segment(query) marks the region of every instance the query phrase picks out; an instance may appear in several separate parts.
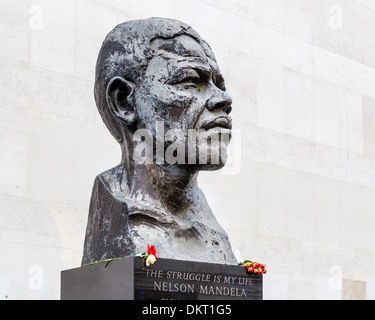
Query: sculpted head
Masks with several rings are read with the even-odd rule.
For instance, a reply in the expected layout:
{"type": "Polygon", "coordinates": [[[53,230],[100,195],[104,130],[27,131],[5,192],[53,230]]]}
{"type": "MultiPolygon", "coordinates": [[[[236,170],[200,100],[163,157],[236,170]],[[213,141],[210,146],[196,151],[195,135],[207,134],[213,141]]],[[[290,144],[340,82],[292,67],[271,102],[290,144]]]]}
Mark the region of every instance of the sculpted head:
{"type": "MultiPolygon", "coordinates": [[[[176,158],[176,166],[188,167],[197,170],[218,170],[224,165],[231,132],[231,120],[230,116],[232,100],[226,92],[224,80],[210,46],[189,26],[176,20],[156,18],[148,19],[131,21],[121,24],[111,31],[105,40],[98,57],[95,85],[95,99],[102,118],[111,133],[121,145],[126,157],[132,159],[135,148],[135,135],[138,130],[148,130],[152,136],[153,161],[156,160],[158,142],[162,130],[164,142],[163,153],[167,157],[168,149],[174,151],[169,155],[176,158]],[[203,143],[208,150],[208,158],[204,161],[199,157],[203,143]],[[219,161],[211,154],[220,154],[219,161]]],[[[160,163],[162,167],[168,163],[160,163]]]]}

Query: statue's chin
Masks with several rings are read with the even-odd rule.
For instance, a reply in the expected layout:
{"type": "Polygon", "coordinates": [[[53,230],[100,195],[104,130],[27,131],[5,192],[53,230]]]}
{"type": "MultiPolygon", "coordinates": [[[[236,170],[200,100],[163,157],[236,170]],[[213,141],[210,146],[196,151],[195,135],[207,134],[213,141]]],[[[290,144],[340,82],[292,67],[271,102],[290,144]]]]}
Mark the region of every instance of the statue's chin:
{"type": "Polygon", "coordinates": [[[227,145],[221,145],[221,148],[207,148],[208,152],[203,154],[203,156],[197,152],[197,156],[194,163],[188,162],[186,166],[193,168],[198,171],[216,171],[222,169],[225,165],[228,157],[227,150],[227,145]]]}
{"type": "Polygon", "coordinates": [[[221,169],[226,165],[224,164],[207,164],[205,165],[201,165],[197,167],[197,170],[200,171],[217,171],[221,169]]]}
{"type": "Polygon", "coordinates": [[[220,160],[220,162],[213,162],[207,161],[207,163],[198,163],[197,161],[197,164],[185,164],[184,167],[196,171],[216,171],[222,169],[225,165],[225,163],[224,162],[220,160]]]}

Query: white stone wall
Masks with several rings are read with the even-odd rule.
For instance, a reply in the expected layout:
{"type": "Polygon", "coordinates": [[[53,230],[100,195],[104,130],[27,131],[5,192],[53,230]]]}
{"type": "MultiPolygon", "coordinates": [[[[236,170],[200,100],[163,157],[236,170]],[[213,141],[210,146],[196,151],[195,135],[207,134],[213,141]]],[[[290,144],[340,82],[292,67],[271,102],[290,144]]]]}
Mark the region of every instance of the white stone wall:
{"type": "Polygon", "coordinates": [[[265,278],[264,299],[318,299],[375,298],[375,5],[373,0],[139,0],[0,0],[0,271],[0,299],[59,299],[60,271],[80,266],[91,189],[95,175],[120,163],[120,149],[100,119],[93,98],[93,81],[96,58],[105,35],[117,24],[127,20],[155,16],[176,18],[192,25],[213,47],[227,81],[227,87],[234,100],[233,117],[237,141],[233,164],[221,172],[201,174],[200,184],[220,222],[228,232],[233,246],[243,257],[266,263],[269,271],[265,278]]]}

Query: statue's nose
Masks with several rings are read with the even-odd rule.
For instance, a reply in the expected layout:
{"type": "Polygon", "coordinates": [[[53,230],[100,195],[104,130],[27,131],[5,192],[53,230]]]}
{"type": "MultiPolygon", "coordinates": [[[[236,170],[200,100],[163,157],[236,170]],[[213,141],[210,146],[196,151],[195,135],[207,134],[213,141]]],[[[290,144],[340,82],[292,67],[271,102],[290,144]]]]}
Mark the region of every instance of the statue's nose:
{"type": "Polygon", "coordinates": [[[223,91],[221,93],[216,95],[208,100],[206,106],[210,111],[213,111],[221,109],[222,110],[229,115],[232,110],[232,99],[229,94],[223,91]]]}

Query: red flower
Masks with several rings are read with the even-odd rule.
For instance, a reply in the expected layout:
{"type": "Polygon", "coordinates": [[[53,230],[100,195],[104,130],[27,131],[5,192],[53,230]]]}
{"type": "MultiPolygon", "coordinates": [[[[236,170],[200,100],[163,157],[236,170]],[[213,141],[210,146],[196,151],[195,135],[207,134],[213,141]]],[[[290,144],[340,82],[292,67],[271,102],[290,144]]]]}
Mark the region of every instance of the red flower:
{"type": "Polygon", "coordinates": [[[257,262],[252,262],[247,260],[245,263],[240,263],[247,271],[248,273],[253,274],[259,275],[266,274],[267,272],[265,265],[262,264],[257,262]]]}
{"type": "Polygon", "coordinates": [[[156,250],[154,245],[153,244],[150,248],[150,245],[148,245],[148,249],[147,253],[150,255],[156,256],[154,257],[157,258],[156,254],[156,250]]]}

